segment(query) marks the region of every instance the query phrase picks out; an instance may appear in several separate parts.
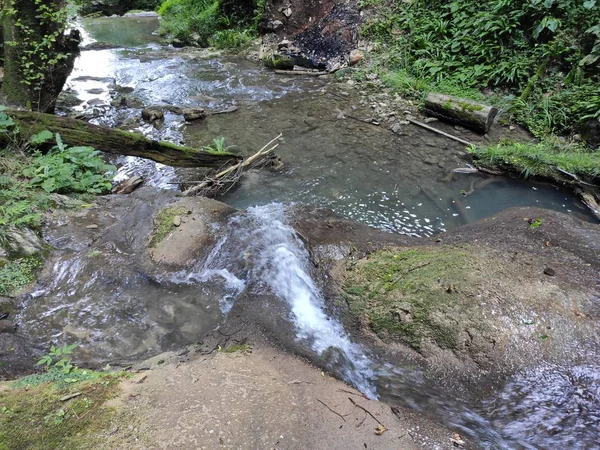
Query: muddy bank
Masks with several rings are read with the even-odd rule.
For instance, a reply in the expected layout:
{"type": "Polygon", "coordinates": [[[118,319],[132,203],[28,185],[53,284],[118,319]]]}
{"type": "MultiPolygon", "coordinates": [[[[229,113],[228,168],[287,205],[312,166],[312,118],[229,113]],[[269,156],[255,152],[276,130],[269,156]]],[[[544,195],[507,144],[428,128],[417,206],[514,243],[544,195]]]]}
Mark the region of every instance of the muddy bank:
{"type": "MultiPolygon", "coordinates": [[[[129,396],[122,401],[122,412],[137,418],[135,432],[127,438],[132,448],[163,448],[155,445],[159,438],[162,446],[182,448],[283,448],[290,449],[321,448],[336,449],[361,448],[451,449],[454,432],[404,408],[392,409],[385,404],[365,399],[360,393],[326,374],[306,361],[281,350],[254,326],[243,321],[232,321],[220,330],[206,337],[200,345],[183,352],[161,355],[135,367],[152,369],[142,372],[143,381],[126,389],[129,396]],[[375,432],[380,423],[388,430],[379,436],[375,432]],[[361,407],[367,409],[375,418],[371,417],[361,407]]],[[[114,436],[108,435],[109,442],[122,443],[120,431],[114,436]]]]}

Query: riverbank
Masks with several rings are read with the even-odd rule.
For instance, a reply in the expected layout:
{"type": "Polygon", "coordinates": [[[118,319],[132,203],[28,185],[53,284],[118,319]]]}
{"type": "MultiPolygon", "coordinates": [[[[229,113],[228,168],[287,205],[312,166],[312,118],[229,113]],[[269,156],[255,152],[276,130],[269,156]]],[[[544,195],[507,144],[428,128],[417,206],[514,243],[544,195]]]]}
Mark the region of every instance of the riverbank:
{"type": "Polygon", "coordinates": [[[68,391],[45,386],[43,392],[36,388],[12,388],[6,384],[0,385],[0,404],[7,408],[0,417],[2,448],[12,449],[27,436],[27,449],[68,448],[73,450],[93,447],[100,449],[201,449],[225,448],[340,449],[360,448],[403,449],[453,449],[452,439],[461,439],[455,433],[407,409],[398,407],[393,410],[387,405],[364,398],[362,394],[301,359],[278,349],[249,327],[241,330],[222,329],[223,335],[211,342],[212,351],[198,347],[190,347],[175,353],[158,355],[151,360],[139,363],[119,380],[104,384],[109,376],[87,385],[73,384],[68,391]],[[36,401],[40,401],[51,422],[47,424],[35,409],[36,401]],[[74,392],[82,394],[61,402],[60,398],[74,392]],[[43,430],[47,428],[54,430],[51,442],[43,430]],[[27,422],[32,415],[38,418],[32,423],[27,422]],[[81,398],[89,401],[87,408],[81,398]]]}

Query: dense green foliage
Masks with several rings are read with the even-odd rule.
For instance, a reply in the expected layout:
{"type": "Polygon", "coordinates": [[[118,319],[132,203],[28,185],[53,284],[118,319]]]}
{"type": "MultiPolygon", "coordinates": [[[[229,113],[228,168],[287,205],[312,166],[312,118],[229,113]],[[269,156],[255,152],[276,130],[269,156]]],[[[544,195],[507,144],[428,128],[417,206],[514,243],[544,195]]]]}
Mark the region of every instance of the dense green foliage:
{"type": "Polygon", "coordinates": [[[86,16],[100,14],[109,15],[116,14],[121,15],[130,11],[154,11],[161,5],[161,0],[71,0],[77,7],[81,16],[86,16]]]}
{"type": "Polygon", "coordinates": [[[48,193],[79,193],[100,194],[108,192],[112,186],[111,179],[107,174],[116,170],[114,166],[106,164],[99,155],[101,153],[90,147],[68,147],[63,144],[59,134],[56,134],[56,145],[48,152],[44,154],[38,152],[34,154],[30,166],[24,169],[22,173],[34,187],[40,187],[48,193]]]}
{"type": "MultiPolygon", "coordinates": [[[[11,240],[11,229],[20,228],[40,229],[43,214],[56,204],[51,194],[100,194],[108,192],[111,187],[111,173],[115,171],[115,167],[104,163],[98,152],[91,148],[83,147],[66,147],[58,136],[46,130],[23,141],[16,123],[4,112],[0,111],[0,131],[4,136],[4,140],[12,143],[6,148],[0,150],[0,246],[4,246],[11,240]],[[48,146],[51,139],[55,139],[56,143],[45,154],[35,149],[41,146],[48,146]]],[[[0,258],[0,295],[16,295],[19,290],[33,281],[41,264],[38,258],[33,257],[5,261],[0,258]]]]}
{"type": "Polygon", "coordinates": [[[162,27],[164,33],[173,35],[173,37],[185,43],[203,46],[214,46],[220,48],[236,48],[246,44],[255,37],[258,20],[264,8],[264,0],[248,0],[235,2],[231,0],[167,0],[162,3],[158,11],[163,18],[162,27]]]}
{"type": "Polygon", "coordinates": [[[374,16],[364,25],[363,34],[380,44],[372,65],[384,75],[385,79],[404,93],[419,95],[430,89],[461,94],[465,92],[496,90],[497,102],[510,109],[516,119],[540,136],[551,132],[567,134],[578,131],[585,119],[600,117],[599,65],[600,61],[600,4],[595,0],[493,0],[486,2],[472,0],[434,1],[416,0],[409,2],[377,0],[363,0],[363,6],[371,6],[374,16]]]}

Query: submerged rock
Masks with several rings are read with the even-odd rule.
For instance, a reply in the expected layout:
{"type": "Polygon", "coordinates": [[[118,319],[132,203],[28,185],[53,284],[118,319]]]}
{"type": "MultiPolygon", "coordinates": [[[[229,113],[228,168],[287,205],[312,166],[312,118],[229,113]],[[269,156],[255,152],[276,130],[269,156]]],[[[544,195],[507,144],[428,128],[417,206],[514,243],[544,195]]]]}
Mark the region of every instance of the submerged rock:
{"type": "Polygon", "coordinates": [[[149,123],[152,123],[156,121],[164,120],[164,112],[162,107],[150,107],[142,110],[141,114],[143,119],[144,120],[149,123]]]}

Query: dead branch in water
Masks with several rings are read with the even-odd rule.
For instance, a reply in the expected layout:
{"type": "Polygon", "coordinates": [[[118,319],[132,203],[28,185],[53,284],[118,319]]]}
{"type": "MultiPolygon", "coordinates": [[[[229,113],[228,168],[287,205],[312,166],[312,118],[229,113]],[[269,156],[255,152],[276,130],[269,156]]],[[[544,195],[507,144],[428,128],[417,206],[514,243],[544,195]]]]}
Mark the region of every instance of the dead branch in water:
{"type": "Polygon", "coordinates": [[[242,176],[244,172],[252,168],[261,168],[270,164],[271,166],[280,167],[281,163],[274,151],[280,144],[273,144],[283,135],[279,134],[256,153],[244,160],[220,171],[214,175],[210,175],[196,185],[189,188],[184,191],[184,196],[202,196],[211,197],[228,192],[239,180],[242,176]]]}

